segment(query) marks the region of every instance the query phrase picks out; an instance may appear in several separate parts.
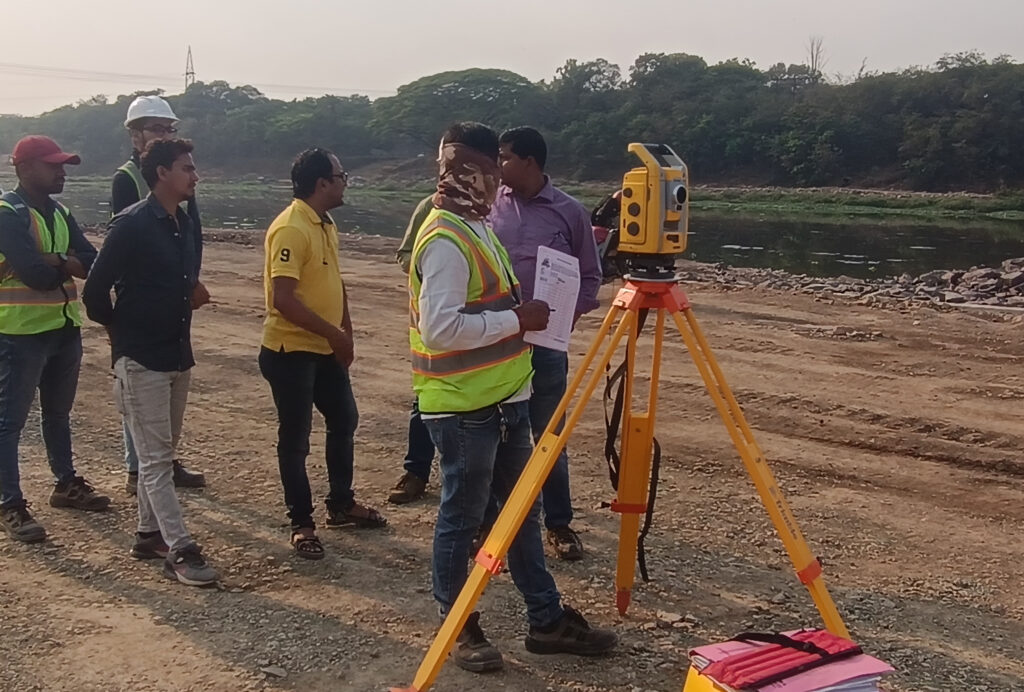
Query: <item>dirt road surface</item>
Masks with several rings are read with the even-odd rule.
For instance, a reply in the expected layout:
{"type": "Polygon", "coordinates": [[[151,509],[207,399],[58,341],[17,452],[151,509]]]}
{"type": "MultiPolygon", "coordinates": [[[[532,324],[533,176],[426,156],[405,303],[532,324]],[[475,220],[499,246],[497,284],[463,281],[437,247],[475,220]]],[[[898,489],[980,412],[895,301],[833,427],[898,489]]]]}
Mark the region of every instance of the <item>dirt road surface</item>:
{"type": "MultiPolygon", "coordinates": [[[[120,424],[113,407],[107,342],[97,325],[84,328],[85,355],[73,423],[78,469],[116,501],[108,514],[88,515],[46,506],[50,478],[34,412],[21,444],[24,489],[51,538],[39,546],[18,545],[0,536],[0,689],[101,691],[376,690],[410,682],[437,625],[430,589],[430,545],[439,489],[432,483],[426,501],[402,508],[387,507],[384,499],[401,472],[410,395],[404,278],[391,259],[394,240],[345,235],[341,250],[357,333],[354,384],[362,418],[357,436],[357,496],[385,512],[392,525],[382,532],[323,530],[327,559],[313,564],[291,556],[274,451],[276,424],[269,392],[255,364],[263,315],[259,235],[211,234],[203,275],[217,303],[197,313],[193,335],[197,359],[181,456],[210,479],[207,490],[181,492],[188,524],[225,580],[221,590],[194,590],[161,578],[158,565],[129,559],[136,507],[123,491],[120,424]]],[[[1024,327],[983,316],[923,309],[899,312],[752,289],[732,291],[693,283],[684,287],[811,545],[825,565],[826,578],[857,640],[900,670],[888,688],[896,690],[1024,690],[1024,327]]],[[[689,647],[751,629],[774,630],[817,624],[816,612],[796,578],[683,348],[675,339],[666,350],[658,435],[664,452],[658,513],[647,547],[653,582],[638,585],[630,614],[618,618],[612,593],[616,518],[599,505],[612,497],[602,457],[603,423],[599,401],[591,404],[571,443],[576,524],[588,550],[584,562],[550,564],[566,601],[580,607],[591,620],[622,633],[616,654],[598,660],[535,656],[523,650],[524,608],[507,575],[494,579],[482,602],[484,628],[506,655],[506,672],[482,678],[446,665],[434,689],[443,692],[488,690],[679,691],[689,647]]],[[[309,469],[316,496],[326,493],[321,422],[315,423],[309,469]]],[[[578,362],[601,316],[584,317],[572,351],[578,362]]]]}

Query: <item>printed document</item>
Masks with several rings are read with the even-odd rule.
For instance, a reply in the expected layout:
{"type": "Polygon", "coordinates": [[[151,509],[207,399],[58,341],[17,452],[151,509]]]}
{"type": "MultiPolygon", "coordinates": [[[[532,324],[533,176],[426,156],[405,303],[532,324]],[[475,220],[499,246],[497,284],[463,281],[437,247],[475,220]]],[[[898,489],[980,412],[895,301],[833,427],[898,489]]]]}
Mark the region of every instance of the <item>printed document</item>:
{"type": "Polygon", "coordinates": [[[542,245],[538,249],[534,291],[533,298],[547,303],[552,311],[549,317],[548,327],[543,331],[526,332],[524,340],[528,343],[564,352],[568,351],[574,317],[580,286],[580,272],[578,258],[542,245]]]}

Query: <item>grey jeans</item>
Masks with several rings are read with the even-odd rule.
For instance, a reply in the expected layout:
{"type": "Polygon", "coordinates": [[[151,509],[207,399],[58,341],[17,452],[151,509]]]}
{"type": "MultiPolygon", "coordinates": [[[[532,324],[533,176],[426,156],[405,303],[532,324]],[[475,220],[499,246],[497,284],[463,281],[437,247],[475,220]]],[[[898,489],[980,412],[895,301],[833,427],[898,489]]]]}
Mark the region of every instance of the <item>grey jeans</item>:
{"type": "Polygon", "coordinates": [[[173,483],[173,458],[182,429],[190,379],[190,371],[161,372],[149,370],[128,357],[120,357],[114,365],[115,383],[115,400],[128,425],[139,459],[138,502],[139,515],[138,532],[159,532],[172,552],[187,545],[193,541],[184,525],[181,507],[173,483]]]}

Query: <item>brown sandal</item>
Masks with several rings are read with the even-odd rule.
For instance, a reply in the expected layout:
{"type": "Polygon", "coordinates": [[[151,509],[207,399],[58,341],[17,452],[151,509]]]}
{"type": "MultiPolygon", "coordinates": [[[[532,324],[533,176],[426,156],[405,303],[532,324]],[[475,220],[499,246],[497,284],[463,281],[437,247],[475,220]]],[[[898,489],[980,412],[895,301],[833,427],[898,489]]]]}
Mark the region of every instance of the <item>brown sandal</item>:
{"type": "Polygon", "coordinates": [[[355,503],[345,511],[329,511],[326,525],[333,527],[376,528],[386,527],[388,522],[381,514],[374,509],[355,503]]]}
{"type": "Polygon", "coordinates": [[[307,536],[299,532],[294,532],[291,537],[290,541],[296,555],[304,559],[313,560],[322,560],[325,554],[325,550],[319,538],[315,535],[311,536],[307,536]]]}

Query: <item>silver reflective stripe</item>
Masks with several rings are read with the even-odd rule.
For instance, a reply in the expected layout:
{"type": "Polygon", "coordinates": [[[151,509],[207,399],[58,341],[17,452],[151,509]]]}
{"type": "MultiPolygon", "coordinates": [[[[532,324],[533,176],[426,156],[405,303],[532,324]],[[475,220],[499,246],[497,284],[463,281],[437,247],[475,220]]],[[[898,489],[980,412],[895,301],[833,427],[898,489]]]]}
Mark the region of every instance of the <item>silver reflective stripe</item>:
{"type": "Polygon", "coordinates": [[[436,376],[448,376],[479,369],[502,362],[519,355],[529,348],[522,339],[522,335],[518,334],[485,347],[462,351],[447,352],[442,354],[432,355],[413,351],[411,357],[413,370],[420,374],[436,376]]]}

